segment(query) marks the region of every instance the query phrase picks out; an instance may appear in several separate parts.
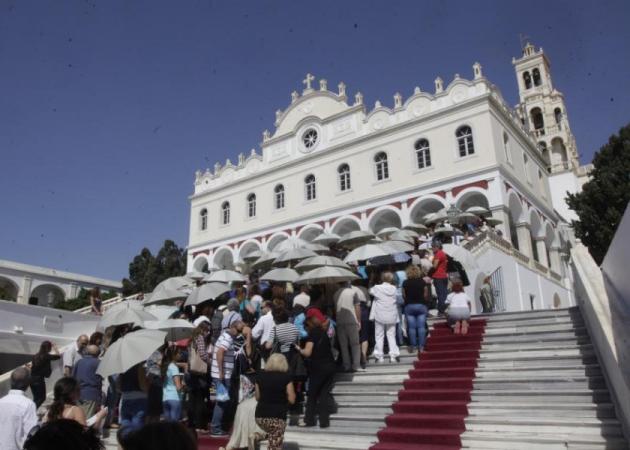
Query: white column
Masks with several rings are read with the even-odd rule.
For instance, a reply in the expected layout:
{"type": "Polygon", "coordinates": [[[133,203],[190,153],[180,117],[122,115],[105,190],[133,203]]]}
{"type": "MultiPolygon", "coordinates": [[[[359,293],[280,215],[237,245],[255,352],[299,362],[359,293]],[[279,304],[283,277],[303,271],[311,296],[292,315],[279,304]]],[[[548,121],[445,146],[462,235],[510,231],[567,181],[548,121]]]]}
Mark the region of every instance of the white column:
{"type": "Polygon", "coordinates": [[[76,283],[71,283],[70,286],[68,297],[69,298],[76,298],[77,296],[79,287],[78,286],[76,283]]]}
{"type": "Polygon", "coordinates": [[[550,262],[550,266],[551,270],[552,270],[562,276],[562,265],[560,253],[560,248],[557,246],[551,246],[549,254],[550,262]]]}
{"type": "Polygon", "coordinates": [[[411,222],[410,216],[410,212],[406,201],[403,201],[401,207],[401,212],[400,216],[401,218],[401,226],[404,227],[407,225],[411,222]]]}
{"type": "Polygon", "coordinates": [[[527,222],[522,222],[518,224],[517,223],[516,228],[520,253],[530,258],[533,258],[533,254],[531,244],[531,238],[530,234],[529,225],[527,222]]]}
{"type": "Polygon", "coordinates": [[[360,224],[361,230],[365,230],[370,231],[369,227],[369,223],[367,218],[367,214],[366,211],[362,211],[361,213],[360,224]]]}
{"type": "Polygon", "coordinates": [[[546,267],[549,267],[549,262],[547,257],[547,253],[546,244],[543,236],[535,239],[535,241],[537,249],[538,257],[538,262],[546,267]]]}
{"type": "Polygon", "coordinates": [[[28,276],[24,276],[20,290],[17,297],[17,303],[24,304],[28,304],[29,299],[31,292],[32,278],[28,276]]]}
{"type": "Polygon", "coordinates": [[[500,205],[496,207],[491,207],[492,217],[502,221],[502,223],[496,226],[495,229],[501,230],[503,234],[503,238],[509,242],[511,241],[511,234],[509,222],[509,211],[507,211],[503,205],[500,205]]]}

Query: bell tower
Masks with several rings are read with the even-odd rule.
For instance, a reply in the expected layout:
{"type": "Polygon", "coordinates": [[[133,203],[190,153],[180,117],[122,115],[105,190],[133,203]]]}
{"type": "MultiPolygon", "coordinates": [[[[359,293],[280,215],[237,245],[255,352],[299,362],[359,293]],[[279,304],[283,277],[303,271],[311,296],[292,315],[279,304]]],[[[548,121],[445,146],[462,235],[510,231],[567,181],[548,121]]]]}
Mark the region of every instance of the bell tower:
{"type": "Polygon", "coordinates": [[[549,173],[555,173],[578,170],[579,162],[576,144],[570,128],[563,94],[556,90],[553,86],[550,69],[550,63],[542,48],[536,49],[529,41],[523,49],[523,53],[520,58],[512,60],[518,82],[520,103],[515,107],[522,123],[536,139],[549,173]]]}

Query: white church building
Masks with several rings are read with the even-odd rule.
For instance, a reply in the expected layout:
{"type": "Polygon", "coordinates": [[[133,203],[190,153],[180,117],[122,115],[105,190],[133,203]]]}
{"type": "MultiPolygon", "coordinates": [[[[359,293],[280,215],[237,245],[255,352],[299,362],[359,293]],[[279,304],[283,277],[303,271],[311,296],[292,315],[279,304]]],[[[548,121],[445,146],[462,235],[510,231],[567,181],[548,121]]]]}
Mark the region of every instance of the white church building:
{"type": "Polygon", "coordinates": [[[481,270],[472,276],[475,299],[483,275],[491,275],[503,311],[573,305],[572,285],[566,265],[567,224],[574,216],[565,203],[566,192],[577,192],[587,177],[587,169],[579,165],[575,140],[571,132],[562,94],[553,88],[548,57],[529,43],[520,58],[513,60],[521,102],[513,108],[505,102],[498,88],[484,76],[480,63],[472,64],[472,80],[456,75],[448,84],[438,77],[431,93],[416,87],[408,99],[396,92],[391,107],[377,101],[372,109],[365,105],[360,91],[351,95],[342,81],[331,91],[326,80],[306,75],[302,92],[293,91],[287,109],[276,111],[275,131],[263,131],[262,151],[239,155],[236,163],[215,164],[213,170],[197,171],[192,195],[188,255],[188,270],[201,270],[204,266],[233,267],[247,254],[258,249],[269,250],[291,235],[311,240],[324,230],[340,234],[359,229],[375,232],[390,226],[403,227],[411,222],[420,222],[423,216],[454,204],[463,210],[473,205],[488,208],[499,221],[504,240],[491,233],[471,244],[471,249],[478,257],[481,270]]]}

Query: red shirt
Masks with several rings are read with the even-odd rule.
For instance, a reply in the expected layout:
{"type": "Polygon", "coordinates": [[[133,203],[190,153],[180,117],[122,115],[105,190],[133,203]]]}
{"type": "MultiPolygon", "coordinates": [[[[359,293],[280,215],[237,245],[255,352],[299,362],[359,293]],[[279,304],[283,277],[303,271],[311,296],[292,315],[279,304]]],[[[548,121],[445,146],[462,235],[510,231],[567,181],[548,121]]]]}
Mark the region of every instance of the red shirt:
{"type": "Polygon", "coordinates": [[[434,257],[434,261],[437,260],[438,262],[437,266],[431,278],[438,279],[444,279],[448,277],[447,270],[447,256],[443,250],[440,249],[435,252],[434,257]]]}

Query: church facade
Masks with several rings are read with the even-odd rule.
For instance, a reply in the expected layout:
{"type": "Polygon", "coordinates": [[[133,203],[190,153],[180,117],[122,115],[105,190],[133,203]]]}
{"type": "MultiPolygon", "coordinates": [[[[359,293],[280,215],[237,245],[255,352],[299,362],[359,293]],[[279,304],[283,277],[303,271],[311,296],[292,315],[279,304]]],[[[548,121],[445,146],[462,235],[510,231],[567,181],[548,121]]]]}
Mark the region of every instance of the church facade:
{"type": "Polygon", "coordinates": [[[448,84],[438,77],[431,93],[417,88],[407,99],[397,92],[390,107],[378,102],[368,109],[360,92],[350,95],[343,81],[330,90],[327,81],[307,74],[301,94],[294,90],[286,110],[276,112],[275,130],[263,132],[262,153],[240,154],[236,163],[215,164],[213,170],[197,171],[191,203],[188,270],[199,270],[206,266],[235,267],[247,254],[258,249],[269,250],[291,235],[311,240],[324,230],[340,234],[360,229],[376,232],[388,226],[402,227],[440,209],[454,205],[462,209],[477,205],[487,208],[502,222],[498,227],[517,252],[560,277],[564,272],[562,253],[564,239],[562,223],[572,217],[557,189],[576,191],[583,175],[561,95],[552,87],[548,60],[543,51],[527,44],[521,58],[514,60],[521,102],[514,109],[506,103],[499,90],[483,74],[480,63],[473,64],[471,80],[457,75],[448,84]]]}

